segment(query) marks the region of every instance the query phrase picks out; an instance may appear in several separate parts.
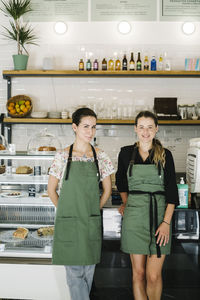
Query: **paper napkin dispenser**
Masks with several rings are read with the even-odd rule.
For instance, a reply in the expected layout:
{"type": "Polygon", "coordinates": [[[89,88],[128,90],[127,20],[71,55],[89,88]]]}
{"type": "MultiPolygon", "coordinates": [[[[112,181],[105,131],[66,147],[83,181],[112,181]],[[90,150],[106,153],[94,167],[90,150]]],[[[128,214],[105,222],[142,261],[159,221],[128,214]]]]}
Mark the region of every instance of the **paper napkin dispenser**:
{"type": "Polygon", "coordinates": [[[177,102],[177,98],[171,97],[157,97],[155,98],[154,99],[154,111],[158,118],[159,119],[167,120],[168,119],[180,119],[180,117],[178,111],[177,102]]]}

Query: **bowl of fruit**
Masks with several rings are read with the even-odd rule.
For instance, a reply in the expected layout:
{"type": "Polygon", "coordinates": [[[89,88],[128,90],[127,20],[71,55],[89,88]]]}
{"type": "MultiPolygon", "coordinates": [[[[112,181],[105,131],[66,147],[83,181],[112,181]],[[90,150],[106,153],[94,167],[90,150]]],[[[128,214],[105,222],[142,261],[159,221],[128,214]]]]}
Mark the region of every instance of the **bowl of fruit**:
{"type": "Polygon", "coordinates": [[[32,101],[30,97],[25,95],[18,95],[11,97],[7,102],[7,106],[8,114],[9,116],[17,118],[21,118],[25,117],[29,115],[32,109],[32,101]]]}

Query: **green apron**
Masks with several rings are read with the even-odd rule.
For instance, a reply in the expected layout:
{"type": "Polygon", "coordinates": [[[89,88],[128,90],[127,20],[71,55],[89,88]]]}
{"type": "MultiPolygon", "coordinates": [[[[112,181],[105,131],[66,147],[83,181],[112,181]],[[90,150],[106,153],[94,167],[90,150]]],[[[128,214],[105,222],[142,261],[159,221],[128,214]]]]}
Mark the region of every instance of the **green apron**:
{"type": "Polygon", "coordinates": [[[90,265],[98,263],[100,260],[101,248],[101,227],[100,204],[100,198],[98,181],[99,173],[98,164],[95,151],[93,147],[92,148],[94,156],[94,162],[72,161],[72,153],[73,145],[71,145],[67,166],[64,175],[59,197],[56,215],[53,248],[53,256],[52,263],[59,265],[90,265]]]}
{"type": "Polygon", "coordinates": [[[127,173],[128,179],[129,193],[122,224],[121,250],[131,254],[142,254],[146,255],[157,254],[158,258],[162,254],[169,254],[171,246],[171,227],[170,230],[170,236],[169,243],[164,246],[160,246],[156,244],[155,232],[163,220],[166,207],[164,187],[164,172],[162,168],[152,164],[147,165],[139,164],[133,165],[133,160],[129,166],[128,175],[127,173]]]}

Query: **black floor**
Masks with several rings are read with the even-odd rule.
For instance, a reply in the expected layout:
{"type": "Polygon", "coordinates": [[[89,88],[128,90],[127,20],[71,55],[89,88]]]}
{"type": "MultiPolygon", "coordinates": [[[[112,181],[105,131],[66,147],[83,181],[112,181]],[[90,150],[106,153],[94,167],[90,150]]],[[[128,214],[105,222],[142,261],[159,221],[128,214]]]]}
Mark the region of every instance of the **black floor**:
{"type": "MultiPolygon", "coordinates": [[[[162,300],[200,300],[200,243],[196,242],[185,242],[175,241],[172,246],[172,252],[170,256],[167,256],[163,270],[163,293],[162,300]]],[[[91,293],[91,300],[133,300],[131,281],[131,268],[129,258],[129,256],[120,252],[119,247],[119,241],[105,241],[103,247],[102,263],[97,266],[94,279],[94,284],[91,293]]]]}

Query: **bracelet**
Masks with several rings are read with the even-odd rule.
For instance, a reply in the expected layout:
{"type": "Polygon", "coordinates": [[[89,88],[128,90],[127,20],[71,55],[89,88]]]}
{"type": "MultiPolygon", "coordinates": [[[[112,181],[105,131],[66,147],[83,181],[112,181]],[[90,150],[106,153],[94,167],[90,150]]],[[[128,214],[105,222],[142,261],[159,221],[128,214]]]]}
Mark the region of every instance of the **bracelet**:
{"type": "Polygon", "coordinates": [[[170,226],[170,223],[169,223],[164,220],[161,222],[165,223],[170,226]]]}

